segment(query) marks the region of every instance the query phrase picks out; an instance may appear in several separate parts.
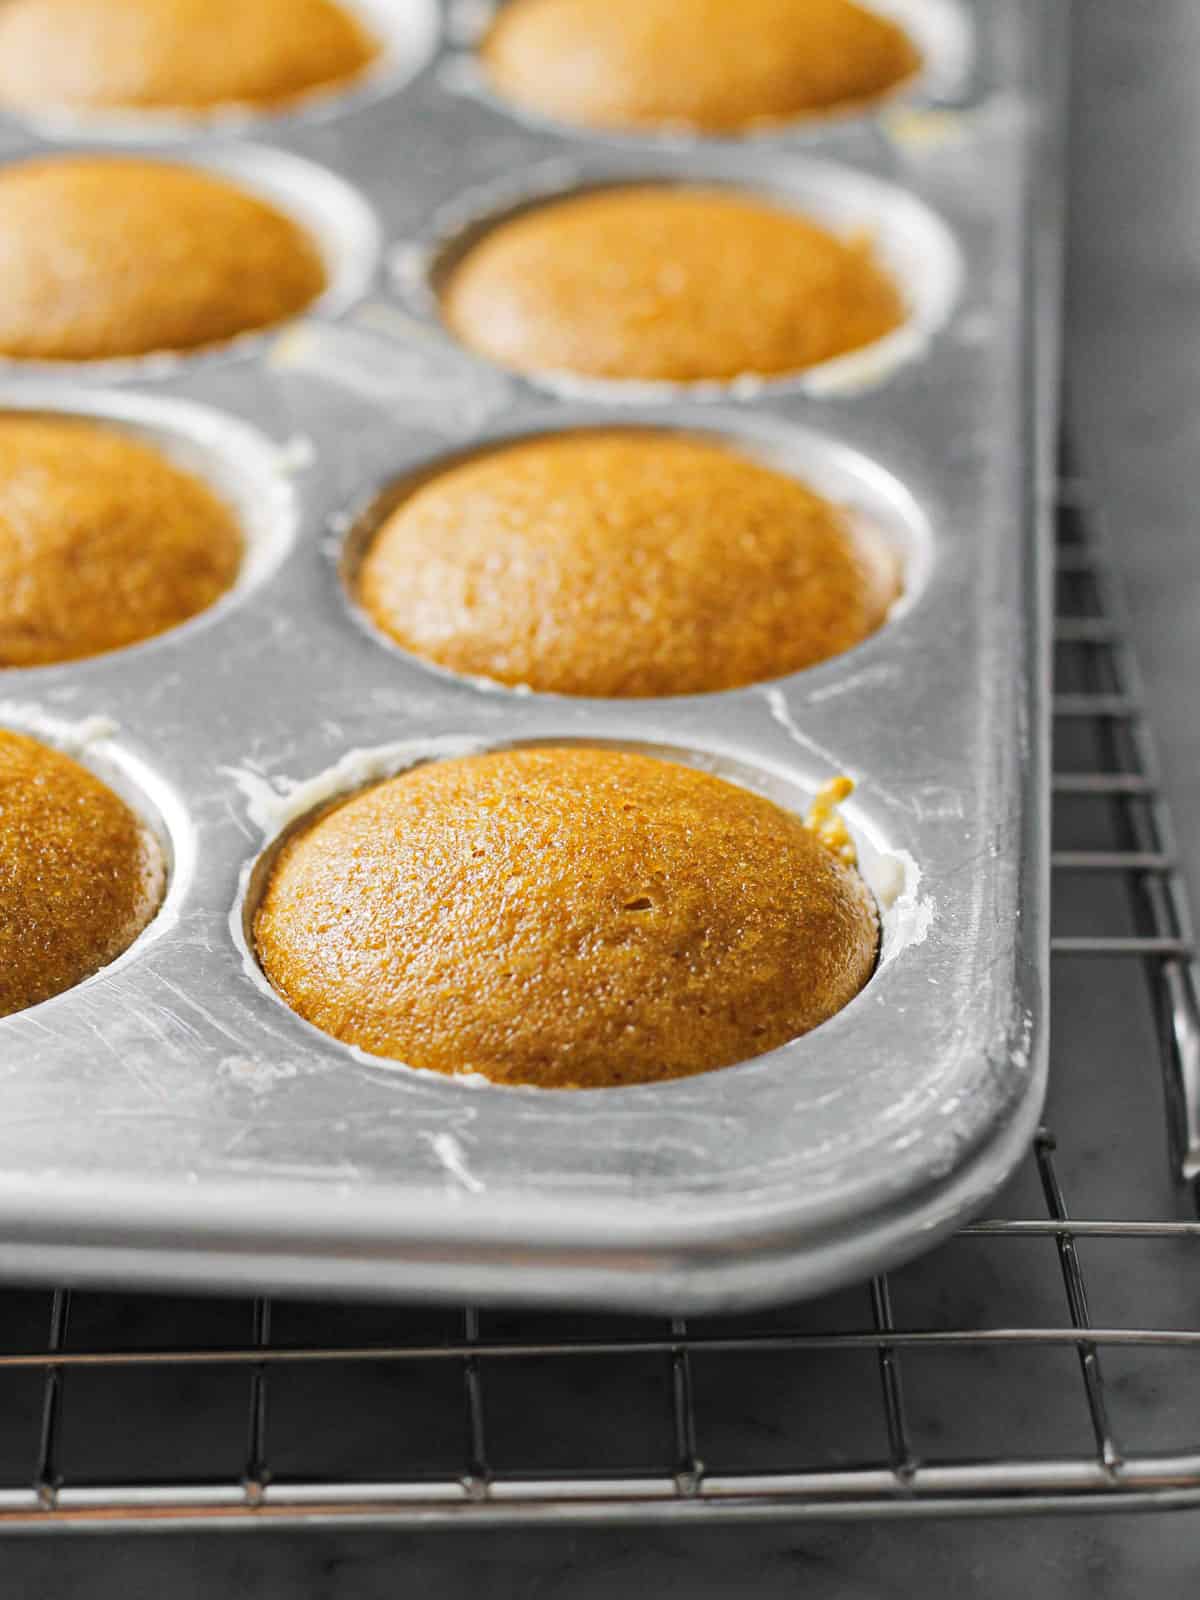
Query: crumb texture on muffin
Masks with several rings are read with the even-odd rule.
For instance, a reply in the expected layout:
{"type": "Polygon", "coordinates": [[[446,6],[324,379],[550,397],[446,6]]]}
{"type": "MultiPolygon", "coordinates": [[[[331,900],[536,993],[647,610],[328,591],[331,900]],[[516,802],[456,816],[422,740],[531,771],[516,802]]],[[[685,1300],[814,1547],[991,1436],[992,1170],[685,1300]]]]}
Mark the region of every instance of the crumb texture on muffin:
{"type": "Polygon", "coordinates": [[[162,898],[166,871],[160,847],[129,806],[96,776],[68,756],[28,736],[0,728],[0,1017],[12,1014],[58,994],[94,974],[125,951],[152,918],[162,898]]]}
{"type": "Polygon", "coordinates": [[[537,436],[469,459],[424,482],[384,520],[357,573],[359,601],[375,623],[401,646],[449,670],[548,692],[609,697],[667,695],[723,690],[794,672],[851,648],[881,626],[898,592],[896,560],[880,541],[868,544],[839,510],[800,481],[709,437],[631,428],[537,436]]]}
{"type": "Polygon", "coordinates": [[[55,109],[201,111],[232,104],[275,108],[359,76],[378,55],[378,46],[351,8],[326,0],[6,0],[0,7],[0,105],[35,113],[55,109]]]}
{"type": "Polygon", "coordinates": [[[899,289],[865,238],[842,238],[781,203],[727,187],[634,185],[588,191],[541,205],[495,225],[451,269],[441,295],[446,322],[463,342],[508,369],[598,378],[685,382],[794,373],[878,341],[905,321],[905,309],[899,289]]]}
{"type": "Polygon", "coordinates": [[[28,667],[88,657],[143,641],[179,624],[212,605],[235,582],[243,553],[242,535],[232,511],[199,479],[172,464],[156,449],[115,428],[63,416],[0,414],[0,667],[28,667]]]}
{"type": "Polygon", "coordinates": [[[861,877],[791,813],[741,787],[681,764],[619,750],[573,746],[523,748],[422,765],[336,805],[284,841],[253,919],[254,942],[266,975],[287,1002],[318,1028],[369,1053],[448,1074],[477,1073],[503,1084],[561,1088],[600,1088],[670,1079],[728,1066],[772,1049],[828,1020],[865,985],[875,965],[879,930],[875,905],[861,877]]]}
{"type": "Polygon", "coordinates": [[[496,90],[519,105],[557,121],[599,128],[678,127],[713,133],[728,133],[867,105],[891,93],[918,73],[922,57],[907,32],[890,19],[853,0],[509,0],[501,8],[481,49],[485,68],[496,90]]]}
{"type": "Polygon", "coordinates": [[[110,156],[36,158],[0,169],[0,355],[23,360],[84,361],[199,349],[281,322],[305,309],[327,286],[320,249],[304,228],[272,205],[212,172],[182,165],[110,156]]]}

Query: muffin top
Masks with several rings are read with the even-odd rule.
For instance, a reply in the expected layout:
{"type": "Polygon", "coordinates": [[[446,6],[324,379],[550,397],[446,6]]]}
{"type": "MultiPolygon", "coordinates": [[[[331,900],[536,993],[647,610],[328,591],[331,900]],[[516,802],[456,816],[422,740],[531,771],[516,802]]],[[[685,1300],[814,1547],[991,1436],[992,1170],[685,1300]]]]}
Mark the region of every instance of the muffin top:
{"type": "Polygon", "coordinates": [[[898,289],[863,238],[843,239],[782,204],[729,188],[656,184],[596,189],[547,203],[497,224],[451,269],[443,290],[443,316],[462,341],[496,362],[517,371],[574,374],[600,378],[682,382],[792,373],[875,342],[904,321],[905,309],[898,289]]]}
{"type": "Polygon", "coordinates": [[[134,813],[111,789],[73,759],[27,736],[0,728],[0,1016],[8,1015],[56,995],[95,973],[122,953],[150,921],[162,897],[166,872],[160,848],[134,813]]]}
{"type": "Polygon", "coordinates": [[[519,104],[555,120],[600,128],[679,127],[720,134],[858,107],[887,95],[918,72],[922,58],[902,27],[852,0],[510,0],[501,9],[483,44],[482,60],[496,90],[519,104]]]}
{"type": "Polygon", "coordinates": [[[319,249],[304,228],[276,208],[211,171],[160,162],[103,156],[38,158],[0,168],[0,356],[40,361],[83,361],[187,350],[217,344],[296,315],[323,292],[327,281],[319,249]]]}
{"type": "Polygon", "coordinates": [[[538,436],[465,460],[420,485],[386,518],[358,570],[358,598],[375,623],[402,646],[450,670],[543,691],[594,696],[647,696],[716,691],[790,673],[848,649],[881,626],[898,592],[896,561],[880,540],[869,542],[836,508],[797,480],[710,438],[649,429],[629,428],[538,436]]]}
{"type": "Polygon", "coordinates": [[[0,105],[36,112],[58,109],[210,110],[231,104],[275,107],[359,75],[378,54],[378,46],[352,12],[331,0],[6,0],[0,7],[0,105]]]}
{"type": "Polygon", "coordinates": [[[242,535],[232,512],[203,483],[127,433],[80,419],[0,413],[0,667],[26,667],[83,658],[132,644],[170,629],[211,605],[236,579],[242,556],[242,535]]]}
{"type": "Polygon", "coordinates": [[[746,789],[683,765],[614,749],[535,746],[422,765],[336,805],[283,843],[254,919],[254,940],[266,975],[289,1004],[318,1028],[368,1052],[448,1074],[476,1073],[503,1084],[559,1088],[602,1088],[692,1075],[759,1055],[825,1022],[864,986],[877,960],[878,922],[874,902],[857,871],[796,816],[746,789]]]}

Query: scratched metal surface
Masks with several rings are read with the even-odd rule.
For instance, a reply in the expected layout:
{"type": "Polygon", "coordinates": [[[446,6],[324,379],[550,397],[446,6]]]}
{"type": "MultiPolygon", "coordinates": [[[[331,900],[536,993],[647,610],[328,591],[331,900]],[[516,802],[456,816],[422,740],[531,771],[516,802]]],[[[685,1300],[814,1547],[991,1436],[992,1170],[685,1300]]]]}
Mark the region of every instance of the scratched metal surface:
{"type": "MultiPolygon", "coordinates": [[[[321,184],[241,143],[242,129],[152,133],[181,159],[229,163],[316,222],[334,266],[335,296],[300,327],[211,356],[100,368],[4,369],[0,404],[97,412],[149,433],[213,476],[248,517],[253,555],[243,582],[223,606],[156,642],[92,662],[2,674],[0,720],[64,741],[130,793],[168,840],[174,868],[165,911],[126,957],[84,986],[0,1023],[0,1271],[30,1277],[577,1301],[699,1309],[820,1291],[922,1247],[981,1204],[1022,1153],[1040,1108],[1045,1072],[1044,568],[1031,481],[1045,430],[1034,425],[1034,309],[1027,257],[1038,154],[1039,7],[904,3],[903,10],[974,21],[970,54],[944,53],[936,113],[897,104],[882,115],[739,144],[593,140],[524,124],[472,87],[465,10],[452,12],[425,66],[309,116],[253,125],[253,142],[314,163],[344,182],[321,184]],[[242,948],[242,892],[297,788],[332,770],[343,784],[436,750],[561,737],[659,746],[802,806],[820,782],[844,769],[860,786],[848,814],[875,882],[904,879],[876,978],[846,1010],[814,1034],[736,1069],[666,1086],[570,1096],[482,1088],[370,1062],[309,1028],[272,995],[242,948]],[[620,703],[512,693],[436,674],[381,643],[355,615],[338,578],[343,531],[366,495],[407,469],[493,436],[614,417],[727,430],[813,478],[900,540],[916,592],[886,629],[848,656],[776,683],[719,695],[620,703]],[[883,356],[802,381],[703,393],[579,391],[516,379],[473,360],[441,329],[422,269],[466,220],[536,189],[627,175],[743,181],[875,228],[915,307],[915,325],[883,356]]],[[[50,135],[7,123],[0,133],[5,160],[44,146],[50,135]]]]}

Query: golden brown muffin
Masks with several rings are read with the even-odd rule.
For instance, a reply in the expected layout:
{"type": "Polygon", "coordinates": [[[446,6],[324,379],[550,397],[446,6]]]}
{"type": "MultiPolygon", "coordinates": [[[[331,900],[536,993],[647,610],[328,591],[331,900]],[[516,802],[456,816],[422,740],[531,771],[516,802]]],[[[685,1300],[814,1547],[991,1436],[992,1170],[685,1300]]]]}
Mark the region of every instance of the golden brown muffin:
{"type": "Polygon", "coordinates": [[[0,667],[23,667],[77,659],[128,646],[176,626],[214,603],[235,581],[242,557],[243,539],[233,514],[201,481],[171,464],[159,452],[122,431],[71,418],[0,414],[0,667]]]}
{"type": "Polygon", "coordinates": [[[685,127],[719,134],[857,107],[884,97],[918,72],[922,58],[903,28],[852,0],[508,0],[485,39],[481,56],[498,92],[541,115],[569,123],[601,128],[685,127]]]}
{"type": "Polygon", "coordinates": [[[608,378],[682,382],[792,373],[875,342],[905,320],[900,291],[863,239],[843,240],[789,208],[735,189],[658,185],[598,189],[546,204],[499,224],[470,249],[449,276],[442,299],[446,321],[463,342],[509,369],[608,378]]]}
{"type": "Polygon", "coordinates": [[[358,76],[378,54],[378,46],[353,14],[331,0],[8,0],[0,6],[0,105],[36,112],[58,109],[210,110],[235,103],[273,108],[358,76]]]}
{"type": "Polygon", "coordinates": [[[861,878],[794,815],[747,790],[685,766],[612,749],[543,747],[497,752],[421,766],[341,803],[284,843],[253,922],[257,952],[271,982],[294,1009],[325,1032],[368,1052],[448,1074],[473,1072],[503,1084],[596,1089],[692,1075],[757,1056],[819,1025],[849,1002],[874,970],[878,938],[876,907],[861,878]]]}
{"type": "Polygon", "coordinates": [[[162,851],[145,826],[113,791],[75,760],[29,737],[0,728],[0,1017],[54,996],[89,977],[120,955],[151,920],[162,898],[165,875],[162,851]]]}
{"type": "Polygon", "coordinates": [[[451,670],[544,691],[597,696],[649,696],[722,690],[789,673],[846,650],[880,627],[898,592],[896,562],[881,545],[868,545],[836,508],[795,479],[709,439],[647,429],[624,429],[540,436],[469,459],[420,486],[384,522],[358,572],[358,598],[375,623],[402,646],[451,670]]]}
{"type": "Polygon", "coordinates": [[[318,246],[300,225],[270,205],[212,173],[179,165],[115,157],[59,157],[29,160],[0,169],[0,356],[43,361],[82,361],[194,349],[219,343],[297,315],[325,290],[326,276],[318,246]]]}

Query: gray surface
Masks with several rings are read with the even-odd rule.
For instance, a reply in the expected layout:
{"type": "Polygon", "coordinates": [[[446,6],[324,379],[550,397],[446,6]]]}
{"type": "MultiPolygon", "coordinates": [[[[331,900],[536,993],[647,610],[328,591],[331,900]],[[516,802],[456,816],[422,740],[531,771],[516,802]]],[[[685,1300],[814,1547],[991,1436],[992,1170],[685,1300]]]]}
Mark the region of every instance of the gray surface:
{"type": "MultiPolygon", "coordinates": [[[[1107,1600],[1184,1594],[1200,1568],[1200,1516],[1077,1519],[1021,1524],[970,1524],[653,1533],[391,1537],[371,1535],[8,1545],[6,1583],[28,1600],[133,1600],[218,1594],[363,1600],[406,1592],[589,1600],[635,1594],[856,1600],[906,1600],[915,1593],[1006,1600],[1107,1600]]],[[[1200,558],[1194,527],[1200,477],[1200,205],[1194,173],[1200,134],[1200,8],[1191,0],[1080,0],[1077,50],[1079,83],[1071,370],[1091,424],[1095,460],[1123,529],[1137,532],[1128,549],[1132,599],[1182,842],[1193,863],[1200,854],[1198,739],[1193,690],[1200,664],[1200,630],[1196,629],[1200,558]],[[1145,231],[1140,243],[1124,231],[1133,213],[1145,231]],[[1130,256],[1141,256],[1136,277],[1129,277],[1130,256]]],[[[1110,1215],[1144,1200],[1116,1132],[1152,1112],[1130,1078],[1108,1133],[1083,1103],[1079,1158],[1070,1177],[1085,1190],[1078,1209],[1105,1203],[1110,1215]]],[[[1110,1066],[1148,1041],[1126,1037],[1118,1007],[1104,1022],[1113,1042],[1110,1066]]],[[[1055,1016],[1061,1038],[1084,1019],[1070,1009],[1055,1016]]],[[[1093,1070],[1112,1090],[1114,1074],[1098,1061],[1093,1070]]],[[[1125,1297],[1133,1290],[1114,1276],[1111,1286],[1125,1297]]]]}
{"type": "Polygon", "coordinates": [[[1002,1523],[694,1533],[686,1536],[641,1533],[462,1536],[253,1537],[222,1540],[150,1539],[140,1544],[76,1542],[53,1552],[45,1546],[17,1549],[9,1583],[21,1572],[20,1600],[210,1600],[213,1595],[246,1600],[393,1600],[413,1594],[436,1600],[665,1600],[675,1596],[699,1600],[898,1600],[1109,1600],[1184,1596],[1195,1585],[1197,1546],[1181,1521],[1072,1519],[1017,1527],[1002,1523]]]}

